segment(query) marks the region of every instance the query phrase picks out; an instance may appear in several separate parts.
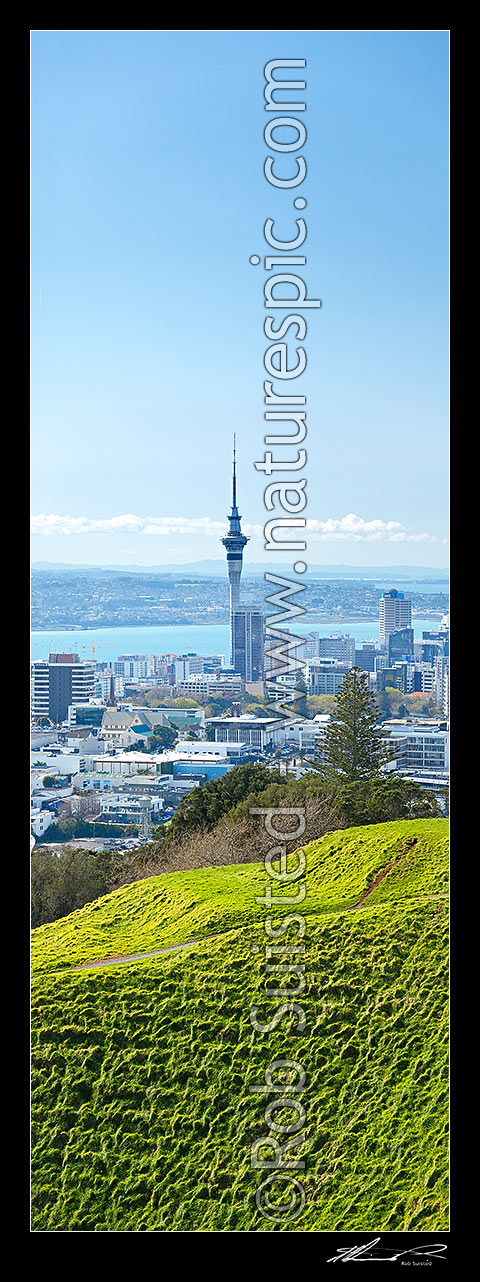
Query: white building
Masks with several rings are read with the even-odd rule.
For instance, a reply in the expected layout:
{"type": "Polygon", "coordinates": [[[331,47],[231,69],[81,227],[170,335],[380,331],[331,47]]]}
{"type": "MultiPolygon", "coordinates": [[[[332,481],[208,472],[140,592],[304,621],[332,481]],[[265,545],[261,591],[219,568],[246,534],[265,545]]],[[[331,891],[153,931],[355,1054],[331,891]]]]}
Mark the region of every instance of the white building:
{"type": "Polygon", "coordinates": [[[149,654],[141,655],[120,655],[113,665],[114,674],[120,676],[125,680],[134,680],[149,677],[155,675],[155,659],[153,655],[149,654]]]}
{"type": "MultiPolygon", "coordinates": [[[[108,671],[105,673],[97,673],[96,680],[96,693],[99,699],[105,702],[109,699],[111,691],[111,682],[112,672],[108,671]]],[[[114,694],[116,699],[122,698],[125,691],[125,686],[124,677],[119,675],[114,675],[114,694]]]]}
{"type": "Polygon", "coordinates": [[[220,678],[213,674],[192,675],[184,680],[177,681],[173,691],[175,697],[179,696],[208,701],[210,697],[221,696],[234,697],[243,693],[244,683],[239,675],[220,678]]]}
{"type": "Polygon", "coordinates": [[[299,732],[299,749],[318,760],[323,760],[323,749],[326,731],[331,722],[331,718],[330,714],[318,714],[313,720],[305,721],[301,724],[299,732]]]}
{"type": "MultiPolygon", "coordinates": [[[[127,795],[120,796],[108,796],[100,799],[100,813],[102,818],[112,822],[127,823],[141,823],[143,809],[141,797],[127,795]]],[[[155,795],[151,796],[146,793],[144,799],[148,800],[151,817],[162,812],[164,805],[164,798],[155,795]]]]}
{"type": "Polygon", "coordinates": [[[216,743],[225,743],[229,744],[240,743],[246,744],[251,748],[262,751],[269,745],[276,747],[283,741],[285,729],[283,719],[277,718],[261,718],[245,714],[235,717],[209,718],[206,723],[214,728],[216,743]]]}
{"type": "Polygon", "coordinates": [[[36,837],[42,837],[43,835],[55,818],[54,812],[41,809],[32,805],[31,812],[31,832],[36,837]]]}
{"type": "Polygon", "coordinates": [[[175,680],[175,684],[187,680],[194,675],[201,676],[207,673],[211,674],[215,676],[225,666],[225,660],[223,655],[212,655],[188,654],[177,657],[174,662],[175,680]]]}
{"type": "MultiPolygon", "coordinates": [[[[302,662],[306,662],[319,656],[319,632],[312,631],[305,634],[300,645],[295,646],[295,658],[302,662]]],[[[289,635],[291,633],[291,629],[286,628],[282,630],[289,635]]]]}
{"type": "Polygon", "coordinates": [[[86,767],[85,755],[72,748],[68,749],[62,749],[55,751],[35,749],[31,754],[31,770],[40,772],[37,777],[50,776],[71,776],[86,767]],[[41,760],[42,766],[36,765],[41,760]]]}
{"type": "Polygon", "coordinates": [[[449,768],[449,730],[446,722],[434,721],[416,721],[406,718],[401,720],[393,719],[382,723],[382,728],[385,732],[385,745],[396,748],[398,755],[393,764],[389,763],[389,768],[397,770],[401,774],[414,772],[416,777],[435,774],[445,775],[449,768]]]}
{"type": "Polygon", "coordinates": [[[404,693],[409,694],[417,692],[422,693],[435,694],[435,673],[433,665],[423,661],[412,663],[405,661],[396,661],[392,666],[393,672],[397,671],[402,678],[400,687],[404,693]]]}
{"type": "Polygon", "coordinates": [[[379,605],[380,639],[381,646],[387,644],[390,633],[411,627],[411,601],[395,589],[391,590],[382,594],[379,605]]]}

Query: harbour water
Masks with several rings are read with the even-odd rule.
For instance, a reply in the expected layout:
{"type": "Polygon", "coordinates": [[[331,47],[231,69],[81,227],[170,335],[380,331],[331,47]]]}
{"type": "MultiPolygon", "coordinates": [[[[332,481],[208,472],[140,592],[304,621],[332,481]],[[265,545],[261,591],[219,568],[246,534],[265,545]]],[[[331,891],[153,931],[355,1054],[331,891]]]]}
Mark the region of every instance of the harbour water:
{"type": "MultiPolygon", "coordinates": [[[[36,631],[31,634],[31,661],[47,659],[50,652],[77,652],[81,659],[91,659],[94,655],[96,662],[109,662],[118,658],[119,654],[224,654],[228,663],[229,647],[229,624],[206,625],[168,625],[137,627],[106,627],[89,630],[58,630],[36,631]]],[[[303,623],[292,622],[291,630],[299,635],[315,630],[322,636],[338,633],[353,636],[359,646],[366,641],[378,641],[378,619],[325,619],[303,623]]],[[[412,620],[416,640],[421,640],[422,630],[437,630],[441,620],[438,614],[422,617],[414,616],[412,620]]]]}

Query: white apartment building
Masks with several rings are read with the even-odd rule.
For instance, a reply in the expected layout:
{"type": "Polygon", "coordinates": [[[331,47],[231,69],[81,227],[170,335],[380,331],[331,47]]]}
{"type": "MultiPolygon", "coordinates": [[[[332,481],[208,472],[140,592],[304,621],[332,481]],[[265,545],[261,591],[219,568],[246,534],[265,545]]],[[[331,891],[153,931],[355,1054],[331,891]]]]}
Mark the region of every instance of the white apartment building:
{"type": "MultiPolygon", "coordinates": [[[[294,652],[295,658],[303,662],[308,661],[318,656],[319,632],[312,631],[305,634],[301,645],[296,645],[294,652]]],[[[287,634],[291,633],[291,629],[285,628],[284,630],[287,634]]]]}
{"type": "Polygon", "coordinates": [[[149,677],[155,675],[155,659],[153,655],[149,654],[141,655],[120,655],[113,665],[114,674],[129,680],[149,677]]]}
{"type": "MultiPolygon", "coordinates": [[[[112,671],[109,672],[97,674],[95,684],[97,697],[105,702],[109,699],[111,691],[111,681],[112,671]]],[[[122,698],[125,691],[125,686],[124,677],[119,675],[114,675],[114,694],[116,699],[122,698]]]]}
{"type": "Polygon", "coordinates": [[[421,692],[435,695],[435,671],[434,666],[425,662],[421,662],[414,665],[414,673],[415,671],[414,682],[417,689],[421,683],[421,692]]]}
{"type": "Polygon", "coordinates": [[[401,773],[413,773],[417,776],[439,774],[445,775],[449,768],[449,730],[445,722],[433,721],[416,722],[407,718],[402,720],[393,719],[382,723],[382,727],[385,732],[385,745],[398,749],[398,755],[394,763],[388,767],[401,773]]]}
{"type": "Polygon", "coordinates": [[[414,663],[410,663],[407,661],[397,661],[392,666],[393,671],[397,670],[402,676],[402,688],[404,693],[408,694],[418,692],[435,695],[435,671],[433,665],[422,661],[414,663]]]}

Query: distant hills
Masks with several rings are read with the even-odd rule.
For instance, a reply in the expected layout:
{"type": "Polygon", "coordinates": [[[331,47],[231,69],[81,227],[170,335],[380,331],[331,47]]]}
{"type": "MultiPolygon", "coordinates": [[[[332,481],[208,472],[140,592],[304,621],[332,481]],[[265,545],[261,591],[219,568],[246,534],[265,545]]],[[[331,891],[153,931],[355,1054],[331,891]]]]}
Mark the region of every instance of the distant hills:
{"type": "MultiPolygon", "coordinates": [[[[173,575],[192,574],[224,577],[226,573],[225,561],[212,559],[179,564],[155,565],[118,564],[96,565],[85,563],[76,564],[42,561],[32,562],[32,573],[43,572],[62,574],[74,573],[95,574],[102,572],[127,574],[152,573],[173,575]]],[[[308,578],[357,579],[370,579],[397,582],[404,580],[414,580],[443,581],[448,580],[449,574],[448,568],[402,565],[380,566],[327,565],[309,564],[308,578]]],[[[252,575],[262,575],[267,571],[278,573],[292,573],[292,564],[279,562],[259,563],[244,562],[243,572],[245,577],[252,575]]]]}

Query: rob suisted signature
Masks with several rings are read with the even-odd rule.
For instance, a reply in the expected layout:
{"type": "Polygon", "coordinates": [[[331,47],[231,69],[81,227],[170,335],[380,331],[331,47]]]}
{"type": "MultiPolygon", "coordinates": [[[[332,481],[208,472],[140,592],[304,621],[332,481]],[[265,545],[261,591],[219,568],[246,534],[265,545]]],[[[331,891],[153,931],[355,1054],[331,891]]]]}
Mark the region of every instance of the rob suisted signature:
{"type": "Polygon", "coordinates": [[[396,1261],[407,1256],[429,1257],[422,1262],[430,1262],[432,1258],[441,1259],[447,1248],[446,1243],[426,1243],[412,1247],[406,1250],[397,1250],[388,1246],[382,1247],[377,1245],[382,1240],[378,1237],[366,1244],[352,1247],[337,1248],[337,1253],[326,1262],[350,1262],[371,1260],[396,1261]]]}

